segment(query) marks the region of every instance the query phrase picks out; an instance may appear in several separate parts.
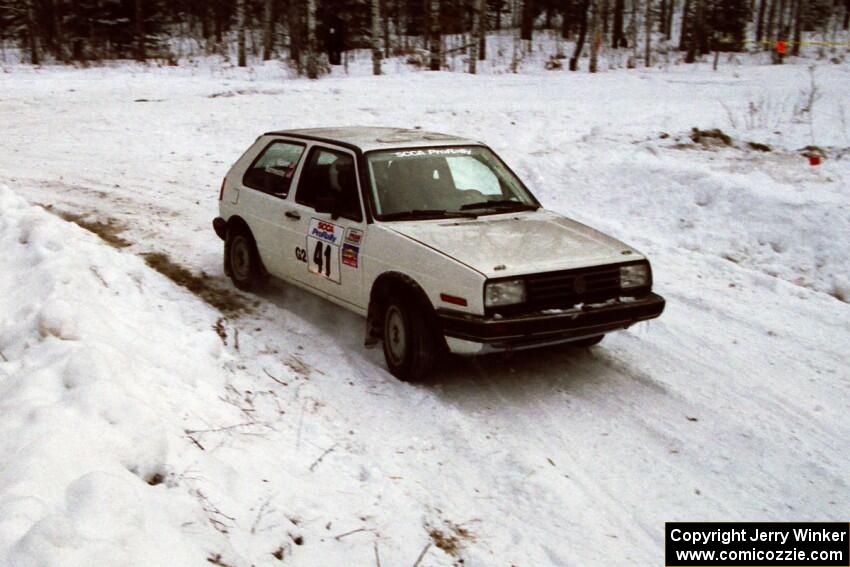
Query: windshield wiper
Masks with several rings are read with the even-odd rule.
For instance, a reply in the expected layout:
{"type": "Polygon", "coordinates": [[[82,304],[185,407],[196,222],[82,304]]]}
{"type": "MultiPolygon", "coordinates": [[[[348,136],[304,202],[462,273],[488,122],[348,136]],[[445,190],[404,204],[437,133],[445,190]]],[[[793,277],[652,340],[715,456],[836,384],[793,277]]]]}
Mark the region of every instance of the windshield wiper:
{"type": "Polygon", "coordinates": [[[506,200],[493,200],[467,204],[460,207],[461,210],[484,209],[490,208],[497,209],[508,209],[516,211],[537,210],[538,206],[533,204],[523,203],[517,201],[505,199],[506,200]]]}
{"type": "Polygon", "coordinates": [[[401,220],[425,219],[430,218],[477,218],[477,214],[471,212],[459,211],[450,211],[438,209],[428,210],[422,209],[413,210],[386,214],[381,216],[381,220],[388,221],[401,220]]]}

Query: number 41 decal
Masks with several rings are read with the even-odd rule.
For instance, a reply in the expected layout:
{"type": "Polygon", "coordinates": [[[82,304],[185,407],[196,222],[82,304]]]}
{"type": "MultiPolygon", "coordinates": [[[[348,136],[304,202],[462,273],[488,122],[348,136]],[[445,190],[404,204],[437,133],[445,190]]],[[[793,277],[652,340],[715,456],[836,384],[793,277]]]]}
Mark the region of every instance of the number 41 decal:
{"type": "Polygon", "coordinates": [[[344,227],[316,219],[311,219],[310,228],[306,239],[308,268],[311,273],[330,280],[336,283],[340,283],[340,244],[344,231],[344,227]]]}
{"type": "Polygon", "coordinates": [[[314,253],[313,261],[316,266],[319,273],[322,273],[323,269],[326,277],[330,277],[331,273],[331,245],[324,246],[320,241],[316,246],[314,253]]]}

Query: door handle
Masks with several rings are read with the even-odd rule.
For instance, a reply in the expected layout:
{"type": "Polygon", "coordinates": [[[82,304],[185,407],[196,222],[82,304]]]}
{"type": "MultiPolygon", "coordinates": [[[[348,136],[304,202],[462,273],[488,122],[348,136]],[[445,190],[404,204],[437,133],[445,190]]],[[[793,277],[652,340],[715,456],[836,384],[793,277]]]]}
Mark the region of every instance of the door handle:
{"type": "Polygon", "coordinates": [[[285,214],[286,217],[293,220],[300,220],[301,217],[299,213],[295,211],[287,211],[285,214]]]}

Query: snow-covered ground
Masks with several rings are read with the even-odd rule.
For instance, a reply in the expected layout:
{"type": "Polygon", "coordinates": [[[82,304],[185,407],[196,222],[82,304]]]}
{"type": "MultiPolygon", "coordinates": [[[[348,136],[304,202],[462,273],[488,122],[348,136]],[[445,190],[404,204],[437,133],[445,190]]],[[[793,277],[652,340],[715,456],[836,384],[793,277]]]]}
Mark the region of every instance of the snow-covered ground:
{"type": "Polygon", "coordinates": [[[664,520],[845,520],[850,504],[850,374],[846,346],[850,337],[850,182],[850,66],[826,64],[816,67],[814,105],[807,111],[811,74],[807,66],[676,66],[590,75],[562,72],[477,76],[437,73],[283,81],[272,63],[259,71],[126,67],[81,70],[10,68],[0,78],[0,285],[0,565],[379,565],[413,565],[424,549],[420,566],[656,564],[661,560],[664,520]],[[221,176],[259,133],[278,128],[352,124],[413,126],[481,138],[500,152],[548,206],[633,243],[653,260],[656,289],[669,300],[662,318],[611,336],[589,352],[559,348],[494,358],[447,361],[432,385],[400,384],[385,371],[379,351],[364,350],[359,318],[283,284],[254,298],[235,291],[221,273],[221,243],[210,230],[221,176]],[[722,128],[734,145],[691,141],[692,128],[722,128]],[[797,151],[808,144],[824,148],[826,160],[815,168],[797,151]],[[768,143],[772,152],[754,151],[747,142],[768,143]],[[193,288],[178,287],[148,263],[193,288]],[[67,219],[107,237],[107,243],[67,219]]]}

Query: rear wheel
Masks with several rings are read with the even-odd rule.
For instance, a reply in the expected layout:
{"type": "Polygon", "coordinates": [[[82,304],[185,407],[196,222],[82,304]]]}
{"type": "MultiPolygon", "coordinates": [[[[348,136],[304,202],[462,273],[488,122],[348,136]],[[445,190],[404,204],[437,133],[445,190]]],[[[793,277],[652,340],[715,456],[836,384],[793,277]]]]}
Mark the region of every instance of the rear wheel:
{"type": "Polygon", "coordinates": [[[600,335],[591,337],[568,343],[571,346],[581,348],[585,348],[593,346],[599,344],[603,339],[605,335],[600,335]]]}
{"type": "Polygon", "coordinates": [[[389,302],[384,310],[383,325],[383,347],[386,363],[391,373],[401,380],[415,382],[425,380],[432,369],[439,351],[439,338],[428,323],[431,319],[426,309],[406,296],[395,296],[389,302]]]}
{"type": "Polygon", "coordinates": [[[228,231],[225,243],[225,259],[227,263],[227,272],[236,287],[244,291],[251,291],[257,289],[263,281],[264,277],[259,257],[254,240],[249,231],[242,228],[233,228],[228,231]]]}

